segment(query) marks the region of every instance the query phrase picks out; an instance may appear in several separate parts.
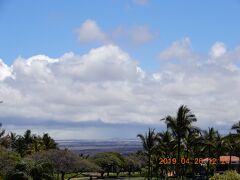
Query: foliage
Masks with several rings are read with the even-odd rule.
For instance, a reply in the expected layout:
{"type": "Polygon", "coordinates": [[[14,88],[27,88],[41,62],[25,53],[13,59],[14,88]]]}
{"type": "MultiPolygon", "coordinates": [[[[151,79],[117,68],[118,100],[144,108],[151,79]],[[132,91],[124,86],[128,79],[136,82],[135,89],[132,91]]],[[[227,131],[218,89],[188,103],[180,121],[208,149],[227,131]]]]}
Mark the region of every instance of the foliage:
{"type": "Polygon", "coordinates": [[[1,148],[0,146],[0,175],[4,176],[10,171],[14,170],[14,169],[16,165],[20,160],[20,159],[19,155],[11,151],[4,148],[1,148]]]}
{"type": "Polygon", "coordinates": [[[156,144],[157,136],[154,129],[150,129],[149,127],[148,133],[145,133],[145,135],[138,134],[137,137],[139,137],[141,139],[143,146],[144,151],[146,154],[148,158],[148,178],[149,180],[152,176],[151,167],[151,158],[156,147],[156,144]]]}
{"type": "Polygon", "coordinates": [[[104,172],[105,173],[106,171],[108,175],[108,177],[110,172],[114,172],[118,173],[123,169],[124,165],[124,159],[119,153],[113,152],[108,152],[104,153],[99,153],[95,155],[90,159],[95,163],[101,168],[100,171],[103,177],[104,172]]]}
{"type": "Polygon", "coordinates": [[[64,178],[65,174],[68,173],[88,172],[92,171],[94,172],[99,171],[99,167],[88,160],[87,159],[83,159],[78,155],[68,150],[51,150],[47,151],[44,151],[36,153],[30,156],[31,159],[36,162],[47,162],[52,165],[53,171],[53,172],[57,173],[61,173],[62,178],[64,178]]]}
{"type": "Polygon", "coordinates": [[[13,134],[11,134],[11,145],[12,149],[19,153],[21,157],[23,157],[27,155],[32,154],[35,152],[43,151],[44,150],[57,149],[57,145],[55,141],[47,134],[43,134],[43,137],[31,134],[31,130],[27,130],[24,134],[23,136],[16,136],[13,134]]]}
{"type": "Polygon", "coordinates": [[[217,174],[210,178],[210,180],[238,180],[240,179],[240,175],[235,171],[226,171],[225,173],[221,175],[217,174]]]}

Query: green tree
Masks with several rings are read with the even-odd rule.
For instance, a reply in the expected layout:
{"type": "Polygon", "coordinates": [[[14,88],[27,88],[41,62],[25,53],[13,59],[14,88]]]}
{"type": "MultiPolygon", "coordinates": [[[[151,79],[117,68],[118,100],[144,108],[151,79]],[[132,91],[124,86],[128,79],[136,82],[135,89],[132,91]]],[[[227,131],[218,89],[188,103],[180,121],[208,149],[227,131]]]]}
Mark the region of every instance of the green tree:
{"type": "Polygon", "coordinates": [[[51,164],[47,162],[38,162],[34,163],[32,167],[31,167],[29,172],[30,176],[34,179],[32,180],[52,180],[54,179],[53,172],[53,168],[51,164]]]}
{"type": "Polygon", "coordinates": [[[167,128],[170,129],[173,135],[176,139],[177,143],[177,166],[176,170],[177,176],[179,176],[180,162],[181,148],[182,140],[191,129],[192,127],[192,123],[197,121],[196,117],[195,116],[187,106],[183,105],[179,107],[176,117],[174,117],[169,115],[163,119],[167,125],[167,128]]]}
{"type": "Polygon", "coordinates": [[[18,154],[11,151],[7,149],[3,148],[0,147],[0,178],[1,176],[5,177],[9,171],[10,172],[13,171],[15,166],[16,166],[16,165],[20,160],[20,158],[18,154]]]}
{"type": "Polygon", "coordinates": [[[131,154],[125,157],[124,158],[124,170],[129,173],[128,174],[130,177],[132,172],[140,171],[142,166],[141,160],[139,158],[136,154],[131,154]]]}
{"type": "Polygon", "coordinates": [[[122,168],[123,170],[124,166],[124,159],[119,153],[111,152],[107,152],[105,153],[98,153],[92,157],[92,161],[98,165],[101,169],[100,172],[102,177],[106,171],[107,175],[108,177],[110,172],[114,172],[118,175],[122,168]]]}
{"type": "Polygon", "coordinates": [[[53,140],[55,139],[53,139],[46,133],[45,133],[42,138],[43,143],[45,151],[46,150],[53,149],[57,149],[57,143],[53,140]]]}
{"type": "Polygon", "coordinates": [[[137,137],[139,137],[141,140],[143,145],[143,149],[146,154],[148,158],[148,180],[152,177],[151,168],[151,158],[153,154],[154,150],[156,146],[157,136],[155,133],[155,130],[149,128],[148,133],[144,134],[146,135],[138,134],[137,137]]]}
{"type": "Polygon", "coordinates": [[[239,122],[233,125],[232,128],[234,131],[235,129],[237,133],[240,134],[240,120],[239,122]]]}
{"type": "Polygon", "coordinates": [[[159,168],[161,169],[161,176],[167,176],[168,171],[169,171],[173,170],[173,166],[172,164],[160,165],[159,163],[159,159],[162,158],[173,158],[175,157],[176,147],[176,142],[173,137],[171,133],[167,130],[167,131],[159,133],[158,132],[157,144],[156,148],[154,152],[155,156],[155,168],[156,172],[155,172],[156,174],[159,168]]]}
{"type": "Polygon", "coordinates": [[[4,128],[3,130],[2,128],[2,124],[0,122],[0,138],[4,136],[5,132],[4,128]]]}
{"type": "Polygon", "coordinates": [[[17,152],[22,157],[24,157],[27,153],[28,146],[27,145],[25,142],[24,138],[21,136],[19,136],[12,145],[13,150],[17,152]]]}
{"type": "MultiPolygon", "coordinates": [[[[208,158],[216,157],[216,151],[213,150],[216,149],[216,143],[218,134],[218,130],[217,132],[213,127],[207,129],[209,130],[207,131],[203,131],[204,135],[203,133],[204,141],[204,146],[203,150],[208,156],[208,158]]],[[[208,159],[207,166],[207,173],[209,176],[210,170],[210,163],[208,159]]]]}
{"type": "Polygon", "coordinates": [[[229,134],[224,137],[225,141],[225,145],[227,152],[228,150],[228,154],[230,157],[229,164],[229,168],[231,171],[232,156],[235,151],[236,147],[236,140],[237,136],[234,134],[229,133],[229,134]]]}

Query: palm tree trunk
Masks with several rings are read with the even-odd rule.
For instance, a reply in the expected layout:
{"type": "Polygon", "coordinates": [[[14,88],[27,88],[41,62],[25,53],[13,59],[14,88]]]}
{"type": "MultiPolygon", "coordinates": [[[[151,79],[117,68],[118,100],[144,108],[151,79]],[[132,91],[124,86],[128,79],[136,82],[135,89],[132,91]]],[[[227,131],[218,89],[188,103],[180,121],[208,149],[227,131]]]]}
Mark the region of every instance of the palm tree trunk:
{"type": "Polygon", "coordinates": [[[230,171],[232,169],[231,166],[232,153],[230,150],[230,156],[229,167],[230,171]]]}
{"type": "Polygon", "coordinates": [[[61,172],[61,180],[64,180],[65,172],[61,172]]]}
{"type": "Polygon", "coordinates": [[[180,142],[181,144],[181,139],[179,135],[178,136],[177,142],[178,140],[177,144],[178,142],[177,148],[177,152],[178,150],[177,155],[177,165],[176,174],[178,178],[179,176],[180,169],[179,171],[180,165],[180,144],[181,146],[180,142]]]}
{"type": "Polygon", "coordinates": [[[150,174],[151,168],[150,169],[151,163],[151,154],[149,154],[148,159],[148,180],[150,180],[150,176],[151,172],[150,174]]]}
{"type": "MultiPolygon", "coordinates": [[[[193,179],[195,179],[195,154],[193,152],[193,158],[192,169],[193,179]]],[[[192,151],[195,152],[195,151],[196,150],[192,151]]]]}
{"type": "Polygon", "coordinates": [[[211,148],[209,144],[208,147],[208,156],[207,169],[207,177],[209,177],[210,165],[209,158],[210,160],[211,152],[211,148]]]}

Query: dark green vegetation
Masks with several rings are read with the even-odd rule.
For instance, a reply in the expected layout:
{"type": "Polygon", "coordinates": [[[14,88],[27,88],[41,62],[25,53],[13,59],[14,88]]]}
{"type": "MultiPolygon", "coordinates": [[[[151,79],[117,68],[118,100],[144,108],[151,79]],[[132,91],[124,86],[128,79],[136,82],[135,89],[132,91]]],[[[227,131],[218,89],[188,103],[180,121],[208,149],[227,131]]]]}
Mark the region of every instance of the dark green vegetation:
{"type": "Polygon", "coordinates": [[[61,179],[61,180],[84,176],[117,177],[121,173],[122,176],[138,176],[142,172],[142,168],[145,167],[145,155],[140,152],[126,156],[122,156],[121,154],[114,152],[99,153],[91,157],[87,155],[77,154],[69,150],[60,150],[54,140],[47,134],[43,134],[43,136],[39,136],[32,134],[30,130],[26,131],[23,136],[12,133],[6,135],[0,124],[0,179],[13,180],[48,180],[61,179]]]}
{"type": "Polygon", "coordinates": [[[217,174],[210,178],[210,180],[238,180],[240,179],[240,175],[235,171],[226,171],[225,173],[221,175],[219,174],[217,174]]]}
{"type": "Polygon", "coordinates": [[[148,179],[160,177],[167,177],[167,173],[174,172],[176,178],[187,177],[196,178],[200,174],[204,174],[208,177],[213,175],[216,170],[217,164],[220,164],[219,160],[221,156],[229,156],[230,159],[228,163],[225,167],[230,170],[234,168],[231,162],[231,157],[235,156],[239,157],[240,149],[240,122],[233,125],[231,129],[235,132],[224,136],[219,134],[219,132],[212,127],[207,130],[202,130],[192,124],[197,121],[197,120],[194,114],[186,106],[182,105],[178,110],[176,116],[171,116],[169,115],[161,120],[165,121],[167,127],[165,132],[157,132],[153,129],[149,129],[145,135],[138,135],[142,142],[145,154],[148,157],[147,160],[148,179]],[[217,161],[212,164],[209,160],[205,166],[201,163],[196,163],[195,160],[201,158],[213,158],[217,161]],[[159,164],[159,159],[161,158],[170,159],[171,162],[159,164]],[[184,160],[190,160],[187,162],[181,162],[182,158],[184,160]],[[171,161],[174,157],[175,162],[171,161]]]}
{"type": "MultiPolygon", "coordinates": [[[[0,179],[13,180],[57,180],[72,179],[76,177],[90,177],[107,178],[105,177],[115,178],[120,176],[131,177],[145,177],[149,179],[161,179],[166,178],[169,173],[171,173],[178,178],[185,177],[197,178],[203,171],[207,177],[219,178],[217,175],[213,176],[216,171],[217,165],[207,162],[205,165],[193,163],[195,158],[207,158],[207,157],[219,159],[220,156],[230,156],[230,160],[227,165],[227,169],[231,170],[235,168],[231,163],[231,157],[235,156],[239,157],[240,149],[240,121],[232,126],[233,133],[224,136],[219,134],[219,132],[213,128],[206,130],[202,130],[192,124],[198,120],[194,114],[185,106],[181,106],[178,110],[176,116],[167,116],[161,120],[166,123],[166,131],[161,132],[157,132],[153,129],[149,129],[144,135],[139,134],[138,136],[142,142],[143,146],[143,151],[124,156],[115,152],[108,152],[100,153],[90,156],[81,154],[77,154],[67,149],[63,150],[58,149],[56,142],[46,133],[41,136],[33,134],[28,129],[22,136],[12,133],[6,134],[0,124],[0,179]],[[174,158],[176,162],[166,163],[160,163],[160,158],[174,158]],[[189,162],[184,164],[181,162],[182,158],[189,159],[189,162]]],[[[229,172],[226,176],[239,177],[235,172],[229,172]]]]}

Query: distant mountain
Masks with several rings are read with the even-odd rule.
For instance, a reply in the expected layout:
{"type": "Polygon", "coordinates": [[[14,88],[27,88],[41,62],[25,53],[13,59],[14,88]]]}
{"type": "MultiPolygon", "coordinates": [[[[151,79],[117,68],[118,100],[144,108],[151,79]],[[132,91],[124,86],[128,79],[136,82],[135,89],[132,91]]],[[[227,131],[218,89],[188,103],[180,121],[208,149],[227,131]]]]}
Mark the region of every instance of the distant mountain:
{"type": "Polygon", "coordinates": [[[99,152],[112,152],[110,151],[118,152],[122,154],[128,154],[136,152],[140,150],[142,150],[142,145],[140,141],[135,139],[111,139],[109,140],[57,140],[58,146],[59,144],[60,149],[64,149],[66,148],[71,150],[80,154],[81,153],[85,155],[91,155],[95,154],[99,152]]]}

